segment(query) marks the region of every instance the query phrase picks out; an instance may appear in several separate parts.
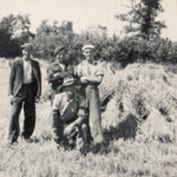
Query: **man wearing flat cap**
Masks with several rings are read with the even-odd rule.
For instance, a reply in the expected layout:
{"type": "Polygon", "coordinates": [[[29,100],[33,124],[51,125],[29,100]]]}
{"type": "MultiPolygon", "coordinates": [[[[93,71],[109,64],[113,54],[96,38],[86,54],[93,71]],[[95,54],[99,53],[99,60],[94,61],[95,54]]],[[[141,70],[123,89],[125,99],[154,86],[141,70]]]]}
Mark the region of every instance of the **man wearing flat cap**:
{"type": "Polygon", "coordinates": [[[9,95],[11,99],[11,104],[12,106],[10,123],[9,132],[9,139],[10,143],[13,143],[17,141],[20,132],[19,121],[19,116],[22,108],[23,106],[24,112],[24,123],[23,130],[21,136],[26,140],[30,140],[30,138],[34,130],[35,126],[36,117],[35,102],[38,102],[41,95],[41,74],[40,67],[38,61],[34,60],[31,55],[33,49],[33,45],[30,43],[25,43],[25,44],[21,46],[22,52],[22,57],[18,58],[15,59],[12,64],[10,73],[9,84],[9,95]]]}
{"type": "Polygon", "coordinates": [[[60,92],[60,87],[63,82],[64,77],[67,77],[68,75],[72,75],[72,68],[66,65],[66,62],[63,60],[66,58],[64,58],[66,47],[64,45],[60,45],[54,50],[54,54],[55,60],[54,62],[50,63],[47,69],[48,81],[51,86],[51,93],[50,97],[51,101],[51,105],[53,103],[54,95],[59,92],[60,92]]]}
{"type": "Polygon", "coordinates": [[[85,58],[77,67],[76,71],[81,83],[81,94],[85,97],[86,103],[86,109],[88,113],[89,119],[88,117],[91,134],[91,135],[95,144],[103,142],[103,134],[101,124],[101,119],[100,102],[99,91],[98,87],[99,85],[102,81],[104,75],[103,72],[102,68],[99,67],[101,66],[96,65],[95,62],[94,55],[95,49],[94,45],[90,44],[88,44],[83,46],[82,51],[83,55],[85,58]]]}
{"type": "Polygon", "coordinates": [[[85,111],[83,106],[81,103],[81,98],[76,89],[75,82],[74,78],[70,77],[71,78],[65,78],[61,87],[61,92],[55,95],[54,102],[52,106],[52,117],[53,121],[54,139],[56,143],[64,147],[65,148],[72,148],[76,147],[79,150],[85,150],[86,147],[88,143],[88,139],[89,139],[87,118],[84,112],[85,111]]]}

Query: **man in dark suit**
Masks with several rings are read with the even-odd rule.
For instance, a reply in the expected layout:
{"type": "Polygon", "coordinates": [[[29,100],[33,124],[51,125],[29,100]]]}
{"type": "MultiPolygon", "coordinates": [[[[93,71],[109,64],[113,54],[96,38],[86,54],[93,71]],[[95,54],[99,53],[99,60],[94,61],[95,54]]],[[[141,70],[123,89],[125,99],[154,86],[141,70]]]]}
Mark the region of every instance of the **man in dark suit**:
{"type": "Polygon", "coordinates": [[[33,49],[33,45],[30,43],[25,43],[22,47],[22,57],[20,58],[16,58],[13,62],[11,68],[9,82],[9,94],[11,101],[12,108],[11,115],[9,131],[9,139],[10,143],[13,143],[17,141],[20,132],[19,119],[20,112],[23,105],[24,111],[24,124],[23,128],[22,137],[26,140],[30,140],[30,138],[34,130],[36,117],[35,102],[38,102],[41,94],[41,74],[40,67],[38,62],[32,59],[31,54],[31,53],[33,49]]]}

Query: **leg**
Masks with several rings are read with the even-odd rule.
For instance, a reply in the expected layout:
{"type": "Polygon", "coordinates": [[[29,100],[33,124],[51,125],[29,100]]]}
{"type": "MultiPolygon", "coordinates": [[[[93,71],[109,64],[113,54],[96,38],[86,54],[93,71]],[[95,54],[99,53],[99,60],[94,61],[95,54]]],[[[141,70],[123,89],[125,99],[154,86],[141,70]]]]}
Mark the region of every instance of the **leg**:
{"type": "Polygon", "coordinates": [[[50,100],[51,105],[52,107],[53,103],[55,95],[55,92],[52,88],[50,95],[50,100]]]}
{"type": "Polygon", "coordinates": [[[12,104],[11,117],[9,129],[9,137],[10,143],[14,143],[18,138],[20,129],[19,124],[19,117],[22,106],[23,99],[22,101],[22,99],[14,98],[12,104]]]}
{"type": "Polygon", "coordinates": [[[81,130],[81,135],[84,143],[86,146],[89,142],[88,128],[88,127],[85,123],[83,125],[82,123],[81,130]]]}
{"type": "Polygon", "coordinates": [[[81,148],[83,145],[83,147],[88,144],[89,141],[88,140],[89,136],[88,138],[88,126],[84,123],[80,126],[79,133],[79,137],[80,137],[82,142],[81,143],[81,148]]]}
{"type": "Polygon", "coordinates": [[[35,101],[32,97],[32,99],[25,99],[24,108],[24,123],[22,135],[25,139],[29,139],[33,132],[35,127],[36,114],[35,105],[35,101]]]}
{"type": "Polygon", "coordinates": [[[103,141],[103,135],[101,123],[101,115],[100,106],[99,93],[98,88],[90,88],[88,92],[89,95],[88,96],[89,102],[88,100],[89,112],[89,123],[91,134],[93,138],[93,140],[95,143],[99,143],[103,141]]]}
{"type": "Polygon", "coordinates": [[[60,115],[59,112],[56,111],[52,113],[53,123],[52,128],[53,126],[54,137],[54,141],[58,144],[64,145],[63,144],[65,143],[64,134],[63,136],[64,127],[63,123],[60,119],[60,115]]]}
{"type": "Polygon", "coordinates": [[[66,136],[66,148],[68,149],[72,149],[76,147],[76,140],[78,135],[79,129],[78,131],[78,127],[75,127],[74,131],[69,135],[66,136]]]}

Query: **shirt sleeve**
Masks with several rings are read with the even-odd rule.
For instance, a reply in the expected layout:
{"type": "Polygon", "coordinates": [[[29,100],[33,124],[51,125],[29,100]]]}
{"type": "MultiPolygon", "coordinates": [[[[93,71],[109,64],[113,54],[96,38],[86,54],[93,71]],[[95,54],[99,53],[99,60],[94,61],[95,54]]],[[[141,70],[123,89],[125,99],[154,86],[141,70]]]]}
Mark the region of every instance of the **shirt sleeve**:
{"type": "Polygon", "coordinates": [[[52,111],[57,111],[55,110],[59,111],[60,109],[61,101],[61,97],[62,96],[58,95],[56,96],[55,96],[52,108],[52,111]]]}
{"type": "Polygon", "coordinates": [[[99,65],[97,65],[97,69],[95,75],[97,76],[101,76],[99,75],[104,76],[104,72],[102,67],[99,63],[99,65]]]}
{"type": "Polygon", "coordinates": [[[75,71],[76,76],[81,77],[82,75],[81,65],[79,64],[80,65],[76,66],[75,71]]]}

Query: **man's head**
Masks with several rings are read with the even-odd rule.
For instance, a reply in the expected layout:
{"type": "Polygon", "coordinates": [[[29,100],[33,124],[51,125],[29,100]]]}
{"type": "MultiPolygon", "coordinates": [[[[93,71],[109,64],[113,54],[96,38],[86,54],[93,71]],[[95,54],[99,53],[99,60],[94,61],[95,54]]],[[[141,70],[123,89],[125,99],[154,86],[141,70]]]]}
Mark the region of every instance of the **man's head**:
{"type": "Polygon", "coordinates": [[[91,44],[86,44],[88,45],[84,45],[82,48],[82,52],[86,60],[90,61],[94,59],[95,50],[95,46],[91,44]]]}
{"type": "Polygon", "coordinates": [[[61,90],[62,92],[66,92],[67,93],[69,97],[73,97],[76,91],[75,81],[73,77],[71,76],[72,77],[68,77],[64,78],[62,86],[61,85],[61,90]]]}
{"type": "Polygon", "coordinates": [[[63,45],[61,45],[57,47],[56,48],[54,51],[54,55],[57,61],[58,60],[61,62],[65,61],[64,60],[64,56],[66,47],[63,45]]]}
{"type": "Polygon", "coordinates": [[[33,46],[32,43],[26,43],[21,46],[22,51],[22,55],[26,58],[30,58],[30,56],[33,50],[33,46]]]}

